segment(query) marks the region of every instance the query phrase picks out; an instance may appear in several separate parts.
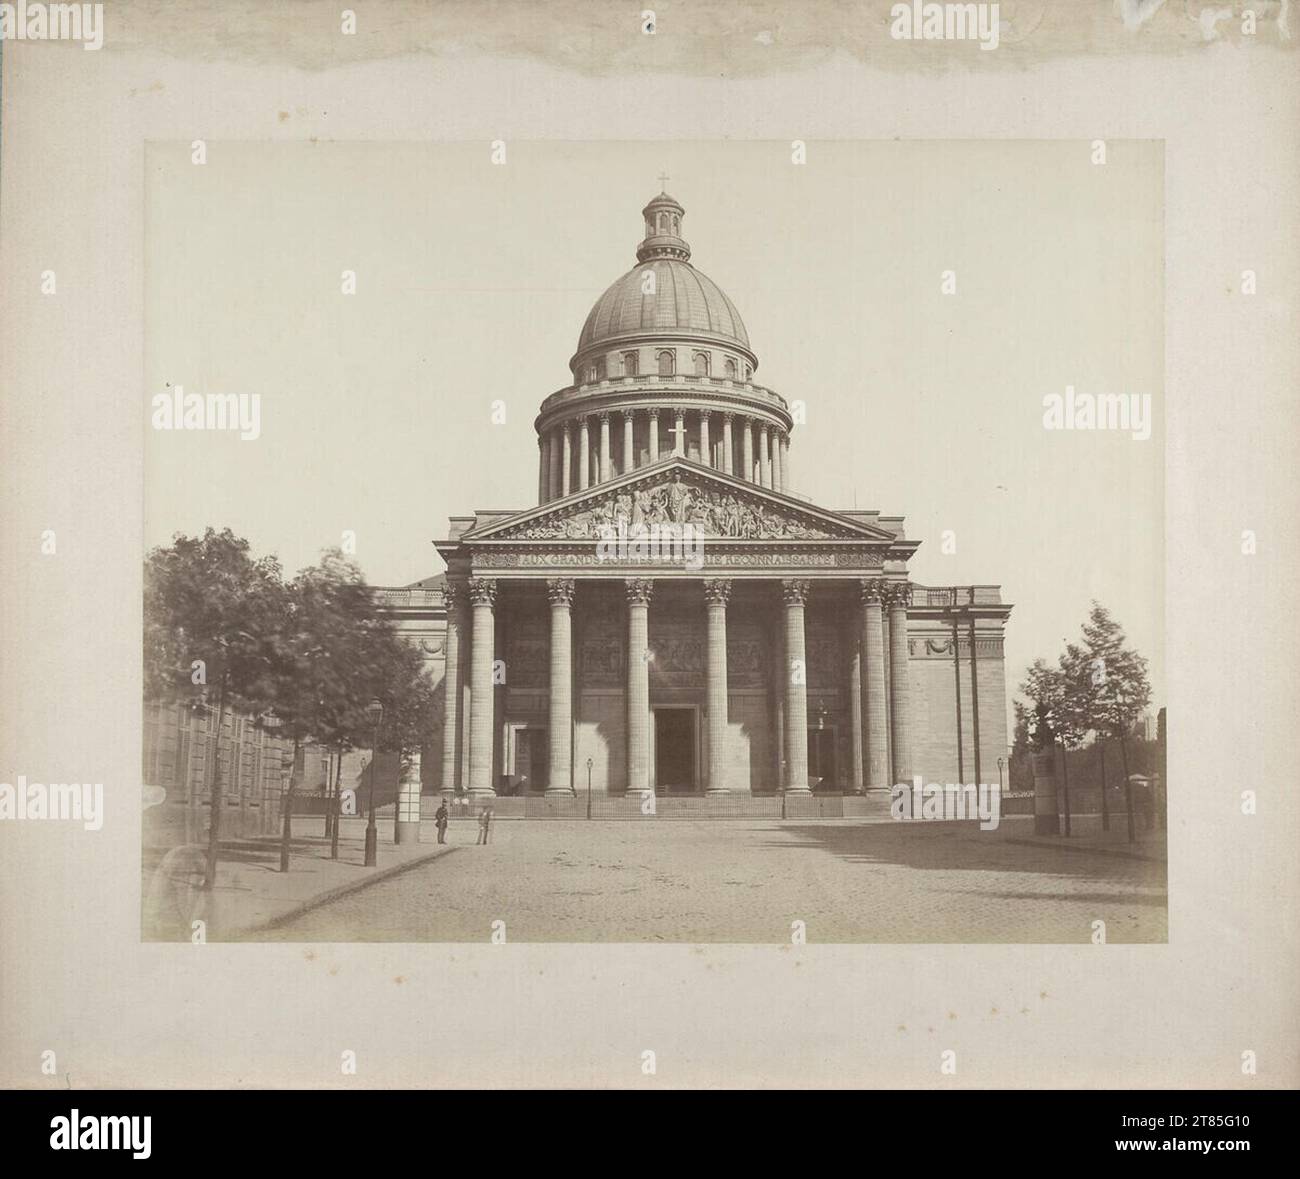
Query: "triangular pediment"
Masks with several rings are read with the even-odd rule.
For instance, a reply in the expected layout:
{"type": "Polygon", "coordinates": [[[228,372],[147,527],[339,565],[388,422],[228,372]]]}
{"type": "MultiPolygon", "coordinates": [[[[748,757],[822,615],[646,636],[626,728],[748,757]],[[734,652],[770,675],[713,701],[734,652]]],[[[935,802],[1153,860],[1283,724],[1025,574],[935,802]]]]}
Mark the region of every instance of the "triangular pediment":
{"type": "Polygon", "coordinates": [[[859,543],[892,544],[896,535],[679,457],[673,457],[465,534],[461,539],[467,543],[507,541],[595,541],[623,528],[690,525],[697,535],[723,541],[855,541],[859,543]]]}

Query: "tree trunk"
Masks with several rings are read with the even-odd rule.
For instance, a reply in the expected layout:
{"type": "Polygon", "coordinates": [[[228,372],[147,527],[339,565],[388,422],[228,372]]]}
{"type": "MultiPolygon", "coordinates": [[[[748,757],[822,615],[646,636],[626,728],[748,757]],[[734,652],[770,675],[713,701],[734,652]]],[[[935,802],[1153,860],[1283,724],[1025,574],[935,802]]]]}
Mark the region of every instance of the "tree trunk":
{"type": "Polygon", "coordinates": [[[292,760],[288,786],[282,801],[283,806],[280,860],[280,872],[289,872],[290,852],[292,833],[292,812],[298,759],[301,742],[299,737],[295,735],[292,760]]]}
{"type": "Polygon", "coordinates": [[[1061,741],[1062,773],[1064,817],[1064,833],[1067,838],[1071,835],[1071,812],[1068,779],[1068,746],[1061,741]]]}
{"type": "Polygon", "coordinates": [[[1125,784],[1128,837],[1128,842],[1135,843],[1135,835],[1132,799],[1132,787],[1129,775],[1125,737],[1121,728],[1120,743],[1125,784]]]}
{"type": "Polygon", "coordinates": [[[204,891],[212,891],[215,887],[220,833],[222,796],[221,787],[220,745],[228,672],[223,669],[218,698],[217,717],[214,738],[212,742],[213,766],[210,794],[210,822],[204,885],[204,891]]]}
{"type": "Polygon", "coordinates": [[[330,855],[331,859],[337,860],[339,855],[339,835],[341,799],[341,786],[343,745],[340,741],[338,748],[338,757],[335,769],[334,780],[334,790],[330,806],[331,826],[330,836],[331,840],[331,846],[330,855]]]}
{"type": "Polygon", "coordinates": [[[1097,742],[1100,754],[1102,779],[1101,798],[1102,831],[1109,831],[1110,825],[1108,803],[1108,786],[1106,769],[1105,746],[1105,741],[1102,739],[1097,742]]]}

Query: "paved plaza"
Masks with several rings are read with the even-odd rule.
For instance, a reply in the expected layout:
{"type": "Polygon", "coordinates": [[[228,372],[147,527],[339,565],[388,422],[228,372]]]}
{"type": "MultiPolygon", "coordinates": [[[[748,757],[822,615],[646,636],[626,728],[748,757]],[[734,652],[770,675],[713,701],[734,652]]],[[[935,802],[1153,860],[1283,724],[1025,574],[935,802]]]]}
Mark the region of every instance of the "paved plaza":
{"type": "Polygon", "coordinates": [[[1005,819],[998,831],[982,832],[970,823],[701,821],[652,819],[640,821],[502,821],[494,824],[490,845],[476,846],[476,825],[455,822],[449,832],[450,853],[315,909],[257,938],[290,941],[487,941],[494,921],[504,920],[512,942],[788,942],[793,920],[805,921],[809,942],[1087,942],[1095,919],[1105,920],[1109,943],[1166,941],[1167,903],[1163,841],[1150,836],[1135,848],[1087,833],[1072,840],[1035,840],[1030,820],[1005,819]]]}

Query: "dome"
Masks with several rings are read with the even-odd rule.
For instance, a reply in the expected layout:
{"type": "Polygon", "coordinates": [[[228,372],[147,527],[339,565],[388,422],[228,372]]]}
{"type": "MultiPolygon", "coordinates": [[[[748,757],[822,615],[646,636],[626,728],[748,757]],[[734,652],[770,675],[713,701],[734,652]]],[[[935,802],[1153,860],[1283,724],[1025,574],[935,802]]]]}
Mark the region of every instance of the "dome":
{"type": "Polygon", "coordinates": [[[578,344],[578,352],[623,334],[648,331],[706,333],[727,338],[749,350],[748,336],[738,311],[723,291],[709,278],[686,261],[669,258],[656,258],[637,266],[616,280],[595,303],[583,326],[578,344]],[[646,271],[655,273],[654,294],[644,294],[646,271]]]}
{"type": "Polygon", "coordinates": [[[650,332],[667,335],[704,334],[732,342],[751,354],[747,332],[735,305],[713,281],[689,263],[690,247],[679,234],[685,209],[667,193],[660,193],[644,208],[645,236],[637,251],[638,265],[621,276],[601,295],[586,318],[577,346],[577,356],[626,335],[650,332]],[[647,293],[647,271],[654,272],[653,293],[647,293]]]}

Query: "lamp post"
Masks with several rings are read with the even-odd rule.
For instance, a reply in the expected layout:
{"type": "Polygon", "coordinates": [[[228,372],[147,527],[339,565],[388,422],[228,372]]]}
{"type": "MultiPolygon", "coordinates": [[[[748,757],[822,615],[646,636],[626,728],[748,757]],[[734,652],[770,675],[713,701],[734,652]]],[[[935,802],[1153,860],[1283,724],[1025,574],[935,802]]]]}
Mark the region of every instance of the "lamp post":
{"type": "Polygon", "coordinates": [[[592,777],[593,759],[589,756],[586,760],[586,764],[588,779],[586,814],[586,819],[591,821],[592,813],[592,777]]]}
{"type": "Polygon", "coordinates": [[[1129,774],[1126,745],[1126,732],[1128,725],[1125,709],[1125,699],[1123,693],[1117,689],[1115,694],[1118,707],[1118,719],[1119,739],[1124,777],[1128,843],[1136,842],[1132,798],[1132,784],[1129,774]]]}
{"type": "Polygon", "coordinates": [[[330,854],[330,859],[337,860],[339,855],[339,824],[341,805],[341,784],[343,747],[341,741],[338,747],[336,763],[334,771],[334,785],[329,806],[331,819],[330,830],[331,849],[330,854]]]}
{"type": "Polygon", "coordinates": [[[1003,780],[1004,757],[997,757],[997,764],[999,772],[999,793],[1001,796],[1004,792],[1003,780]]]}
{"type": "Polygon", "coordinates": [[[372,725],[372,754],[370,764],[369,803],[369,813],[365,837],[365,847],[364,866],[370,867],[377,866],[377,833],[375,807],[375,779],[380,729],[384,712],[383,704],[376,698],[371,701],[365,712],[372,725]]]}

